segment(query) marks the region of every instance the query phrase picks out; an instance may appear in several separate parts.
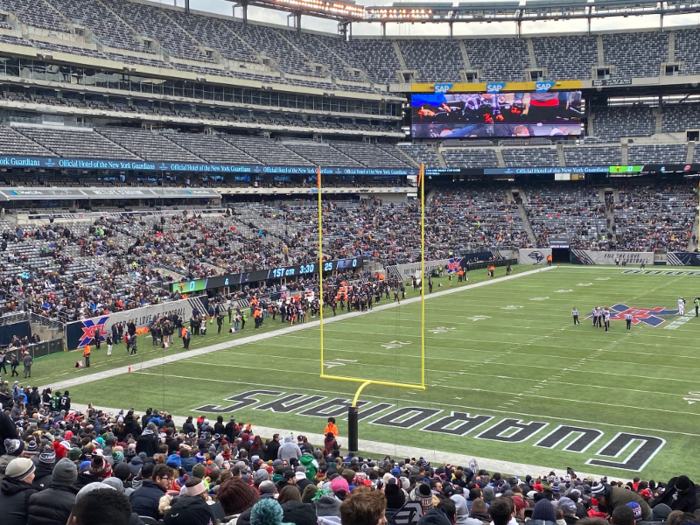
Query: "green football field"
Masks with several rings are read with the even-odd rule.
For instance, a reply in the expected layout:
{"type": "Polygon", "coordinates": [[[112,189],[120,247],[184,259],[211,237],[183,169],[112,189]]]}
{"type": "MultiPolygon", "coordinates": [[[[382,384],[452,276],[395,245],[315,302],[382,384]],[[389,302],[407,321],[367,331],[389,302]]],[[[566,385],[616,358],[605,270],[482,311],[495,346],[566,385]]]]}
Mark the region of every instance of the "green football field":
{"type": "MultiPolygon", "coordinates": [[[[692,454],[700,433],[700,389],[696,385],[700,363],[694,342],[700,330],[691,302],[700,292],[700,272],[651,266],[645,274],[635,269],[565,266],[432,297],[425,301],[426,339],[426,391],[371,385],[361,393],[360,435],[362,439],[513,462],[629,478],[637,476],[662,480],[698,469],[700,460],[692,454]],[[594,306],[614,306],[621,312],[629,308],[637,323],[627,332],[624,320],[612,320],[610,333],[594,327],[586,317],[594,306]],[[569,313],[574,305],[581,311],[581,325],[574,326],[569,313]],[[680,296],[686,299],[686,316],[675,315],[680,296]]],[[[36,361],[33,381],[43,384],[84,376],[86,383],[69,388],[74,402],[141,410],[151,406],[182,416],[206,412],[212,419],[218,414],[262,426],[322,433],[326,414],[337,414],[341,435],[346,435],[345,404],[359,384],[320,378],[319,327],[308,328],[137,371],[138,363],[163,356],[146,338],[140,342],[140,357],[129,358],[121,344],[108,359],[104,349],[93,352],[93,367],[88,371],[71,368],[78,356],[73,352],[36,361]],[[135,371],[90,383],[88,374],[131,363],[135,371]]],[[[416,302],[335,320],[325,325],[325,372],[338,376],[411,383],[420,383],[420,302],[416,302]]],[[[224,333],[193,340],[192,348],[241,339],[224,333]]],[[[470,273],[469,285],[486,281],[485,270],[470,273]]],[[[449,289],[446,279],[436,281],[435,293],[449,289]]],[[[267,319],[263,332],[281,328],[267,319]]],[[[178,340],[168,355],[181,351],[178,340]]],[[[533,269],[517,266],[516,275],[533,269]]]]}

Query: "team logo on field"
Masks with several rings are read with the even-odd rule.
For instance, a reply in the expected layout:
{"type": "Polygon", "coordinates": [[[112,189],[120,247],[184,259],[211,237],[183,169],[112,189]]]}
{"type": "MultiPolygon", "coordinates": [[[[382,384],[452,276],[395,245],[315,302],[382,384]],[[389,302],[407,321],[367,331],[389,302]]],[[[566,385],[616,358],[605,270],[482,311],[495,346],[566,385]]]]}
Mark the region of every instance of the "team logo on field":
{"type": "Polygon", "coordinates": [[[105,329],[105,324],[109,318],[109,316],[105,316],[98,319],[97,323],[93,323],[93,320],[87,320],[83,321],[83,334],[80,339],[78,347],[83,347],[89,344],[99,336],[101,342],[105,341],[105,336],[109,334],[105,329]]]}
{"type": "MultiPolygon", "coordinates": [[[[632,324],[636,325],[643,323],[652,327],[658,327],[667,321],[663,316],[670,316],[678,314],[678,310],[672,310],[661,307],[657,307],[652,309],[644,308],[635,308],[622,304],[616,304],[610,308],[610,320],[624,320],[627,313],[632,314],[632,324]]],[[[587,319],[593,318],[591,314],[587,319]]]]}

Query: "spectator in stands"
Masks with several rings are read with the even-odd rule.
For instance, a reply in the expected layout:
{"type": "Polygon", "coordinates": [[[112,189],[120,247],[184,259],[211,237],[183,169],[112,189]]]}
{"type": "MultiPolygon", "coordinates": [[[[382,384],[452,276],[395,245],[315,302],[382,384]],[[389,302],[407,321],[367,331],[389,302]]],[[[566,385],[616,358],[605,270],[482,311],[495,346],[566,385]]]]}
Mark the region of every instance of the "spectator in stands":
{"type": "Polygon", "coordinates": [[[161,517],[159,511],[158,507],[160,499],[166,492],[170,486],[173,476],[172,468],[163,464],[159,464],[154,467],[151,479],[144,477],[142,485],[140,488],[132,493],[129,499],[134,512],[141,516],[157,520],[161,517]]]}
{"type": "Polygon", "coordinates": [[[51,483],[46,489],[30,496],[29,500],[27,525],[41,525],[67,523],[75,502],[78,491],[74,486],[77,479],[77,468],[69,458],[63,458],[54,466],[51,483]]]}
{"type": "Polygon", "coordinates": [[[35,468],[34,464],[29,458],[17,457],[9,462],[6,468],[4,477],[0,483],[0,511],[3,517],[2,521],[3,525],[26,525],[28,517],[29,499],[38,491],[32,486],[35,468]]]}
{"type": "Polygon", "coordinates": [[[67,525],[129,525],[132,518],[132,510],[128,498],[121,492],[103,484],[96,484],[98,488],[78,494],[75,505],[68,520],[67,525]]]}
{"type": "Polygon", "coordinates": [[[641,496],[634,492],[621,487],[613,487],[605,483],[597,483],[591,486],[591,493],[597,500],[601,504],[611,513],[618,507],[633,501],[639,504],[642,510],[642,515],[644,520],[650,520],[652,513],[651,509],[641,496]]]}
{"type": "Polygon", "coordinates": [[[386,504],[386,499],[383,493],[379,491],[361,490],[357,490],[352,492],[343,502],[340,506],[340,511],[341,521],[343,525],[385,525],[387,522],[385,515],[386,504]]]}

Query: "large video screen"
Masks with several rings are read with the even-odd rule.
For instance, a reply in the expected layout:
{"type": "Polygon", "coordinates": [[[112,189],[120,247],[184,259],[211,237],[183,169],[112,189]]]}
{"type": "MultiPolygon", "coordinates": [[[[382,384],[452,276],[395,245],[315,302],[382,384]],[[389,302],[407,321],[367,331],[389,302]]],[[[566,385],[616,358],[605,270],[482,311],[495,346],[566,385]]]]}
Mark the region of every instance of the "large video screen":
{"type": "Polygon", "coordinates": [[[580,91],[563,92],[478,94],[480,93],[412,94],[412,133],[414,138],[425,139],[434,138],[438,139],[471,137],[475,138],[556,136],[567,135],[581,135],[582,100],[580,91]]]}

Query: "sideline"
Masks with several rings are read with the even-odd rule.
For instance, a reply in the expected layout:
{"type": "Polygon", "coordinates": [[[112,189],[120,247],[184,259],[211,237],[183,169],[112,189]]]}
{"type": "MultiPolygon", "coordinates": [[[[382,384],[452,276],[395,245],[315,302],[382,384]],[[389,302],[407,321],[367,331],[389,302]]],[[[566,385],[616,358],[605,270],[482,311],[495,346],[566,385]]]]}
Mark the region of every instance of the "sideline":
{"type": "MultiPolygon", "coordinates": [[[[533,475],[533,477],[546,476],[553,471],[558,477],[565,477],[568,473],[564,470],[541,466],[470,456],[457,453],[452,453],[414,447],[403,446],[369,440],[359,439],[358,444],[359,450],[383,456],[388,455],[397,460],[407,458],[422,457],[433,463],[459,465],[467,467],[472,459],[476,459],[480,469],[519,476],[533,475]]],[[[277,432],[282,436],[303,434],[311,444],[323,443],[325,435],[316,433],[298,432],[288,429],[273,428],[254,425],[253,429],[256,434],[270,438],[277,432]]],[[[107,413],[116,414],[120,410],[115,408],[93,406],[95,408],[107,413]]],[[[173,420],[178,427],[182,426],[187,418],[173,415],[173,420]]],[[[576,472],[577,476],[584,478],[591,476],[597,479],[602,475],[582,472],[576,472]]],[[[338,440],[341,446],[347,451],[347,438],[339,437],[338,440]]],[[[87,410],[87,405],[77,404],[72,404],[72,406],[82,411],[87,410]]],[[[632,480],[615,476],[614,479],[626,483],[632,480]]]]}
{"type": "MultiPolygon", "coordinates": [[[[40,390],[47,388],[62,390],[68,388],[150,368],[212,353],[218,351],[254,342],[263,341],[272,338],[320,326],[320,320],[310,322],[285,328],[200,348],[186,352],[181,352],[131,365],[126,365],[88,375],[83,375],[66,380],[40,386],[40,390]]],[[[437,292],[425,296],[426,300],[436,298],[518,278],[557,268],[553,266],[528,271],[460,287],[437,292]]],[[[372,312],[388,310],[400,306],[420,302],[421,296],[404,300],[400,303],[391,303],[375,307],[371,312],[354,312],[324,320],[324,326],[331,323],[366,315],[372,312]]]]}

